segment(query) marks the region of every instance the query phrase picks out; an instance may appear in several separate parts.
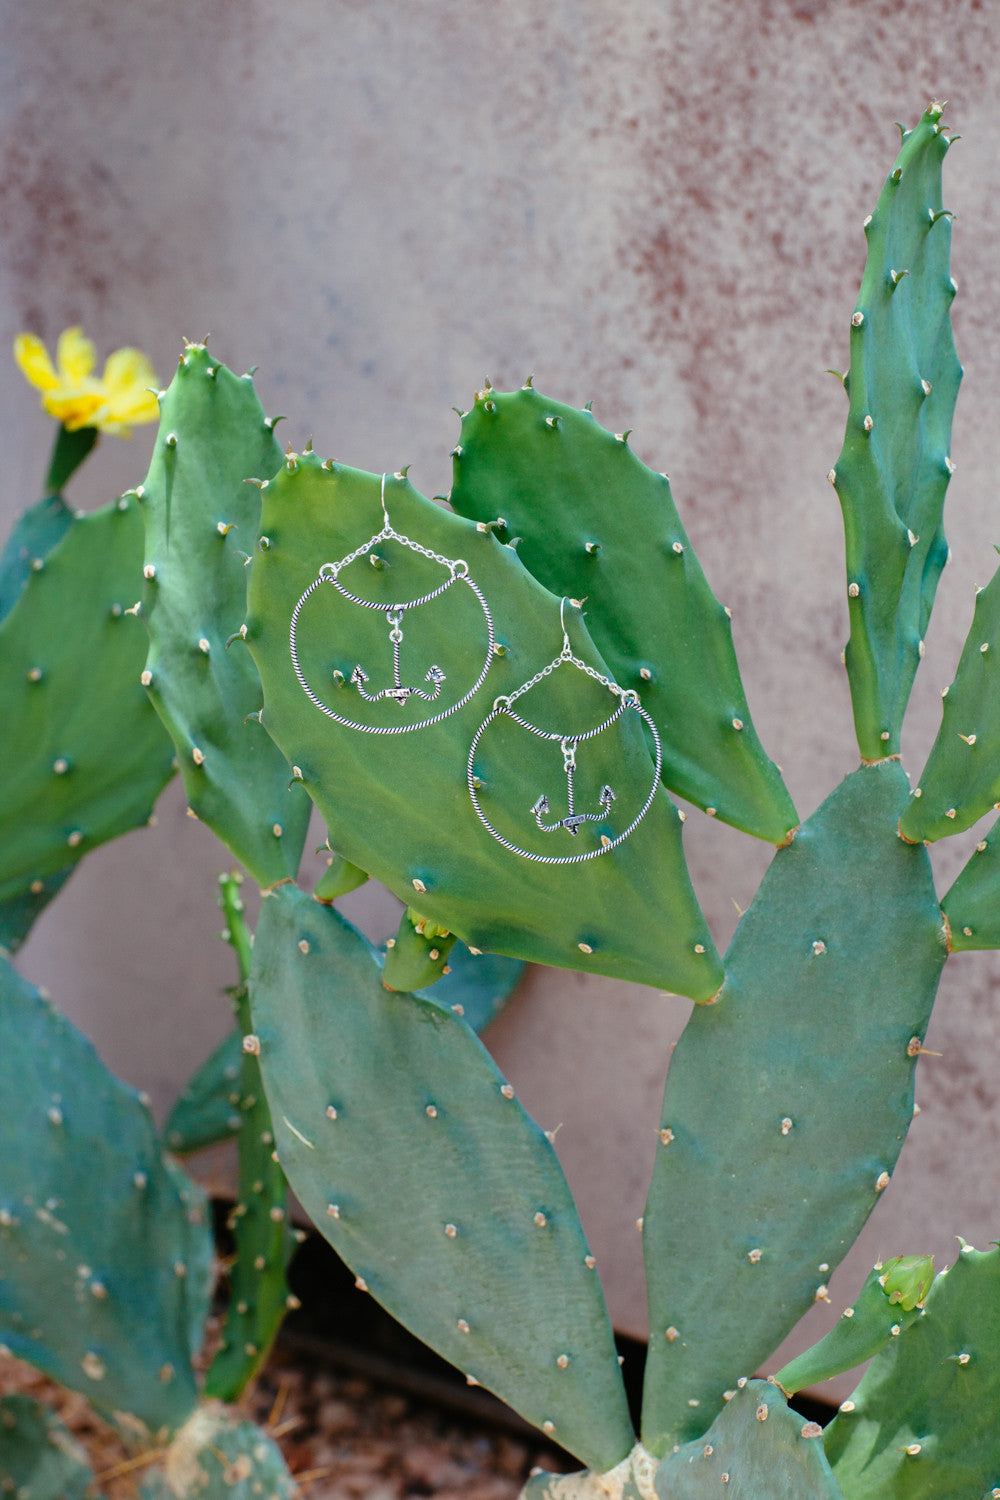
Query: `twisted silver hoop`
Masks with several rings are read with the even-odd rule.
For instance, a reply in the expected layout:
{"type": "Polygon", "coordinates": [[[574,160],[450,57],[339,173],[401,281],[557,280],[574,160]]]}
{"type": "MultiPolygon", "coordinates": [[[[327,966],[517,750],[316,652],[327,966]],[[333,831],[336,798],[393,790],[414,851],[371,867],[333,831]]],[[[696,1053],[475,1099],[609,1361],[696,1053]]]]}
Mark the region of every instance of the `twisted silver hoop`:
{"type": "Polygon", "coordinates": [[[560,654],[512,693],[495,699],[492,710],[476,732],[470,748],[467,765],[467,782],[473,807],[480,821],[493,838],[511,853],[540,864],[561,865],[585,862],[609,853],[631,835],[647,814],[656,794],[662,767],[662,745],[656,725],[632,689],[624,689],[573,654],[563,618],[564,599],[559,607],[563,631],[563,645],[560,654]],[[538,738],[560,745],[567,784],[568,816],[549,824],[543,823],[542,818],[549,809],[548,799],[542,794],[531,808],[537,826],[545,833],[554,833],[562,829],[574,836],[584,823],[602,821],[616,796],[611,786],[602,786],[597,813],[576,813],[574,803],[574,778],[577,746],[601,734],[627,711],[635,712],[647,725],[655,748],[653,777],[650,789],[642,808],[623,831],[613,838],[602,836],[600,845],[578,854],[548,855],[524,849],[507,838],[493,826],[481,807],[474,764],[479,743],[491,724],[504,715],[538,738]],[[511,704],[564,664],[572,665],[598,682],[618,698],[617,706],[607,719],[590,729],[577,732],[545,731],[512,710],[511,704]]]}
{"type": "Polygon", "coordinates": [[[461,709],[480,688],[489,670],[495,650],[495,630],[486,598],[469,573],[467,561],[436,553],[395,530],[389,519],[385,498],[386,474],[382,475],[381,499],[384,525],[372,538],[338,561],[322,564],[314,581],[305,589],[293,608],[289,630],[289,649],[295,675],[308,700],[326,716],[356,731],[374,734],[401,734],[432,726],[461,709]],[[402,683],[400,672],[400,651],[403,638],[402,624],[405,613],[438,597],[458,581],[467,585],[479,603],[486,624],[487,648],[481,671],[470,689],[447,709],[415,722],[390,725],[362,724],[337,712],[323,701],[307,681],[299,659],[297,634],[299,618],[308,598],[324,584],[332,584],[340,595],[353,604],[385,613],[393,652],[393,686],[373,693],[366,692],[365,685],[369,680],[359,662],[349,680],[364,701],[373,703],[388,698],[404,709],[412,697],[428,704],[436,700],[447,677],[438,665],[432,665],[423,679],[432,685],[429,691],[402,683]],[[348,590],[340,580],[341,572],[383,540],[392,540],[448,569],[449,576],[438,587],[410,600],[385,603],[364,599],[348,590]]]}

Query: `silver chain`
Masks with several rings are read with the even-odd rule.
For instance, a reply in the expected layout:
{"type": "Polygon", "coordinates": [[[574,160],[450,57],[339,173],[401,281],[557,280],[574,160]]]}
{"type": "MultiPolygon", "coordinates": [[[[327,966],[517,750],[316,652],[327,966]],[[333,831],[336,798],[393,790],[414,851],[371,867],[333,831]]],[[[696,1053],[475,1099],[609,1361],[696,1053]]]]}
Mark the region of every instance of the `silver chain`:
{"type": "MultiPolygon", "coordinates": [[[[495,651],[495,633],[492,617],[484,595],[469,573],[465,559],[452,559],[425,547],[395,530],[390,523],[385,502],[386,475],[382,475],[383,528],[362,545],[337,562],[321,564],[316,578],[301,595],[293,609],[289,629],[289,649],[295,675],[307,698],[324,714],[337,722],[360,732],[376,734],[400,734],[428,727],[441,721],[461,709],[478,690],[488,673],[495,651]],[[473,685],[464,696],[442,712],[417,722],[392,725],[372,725],[359,723],[336,712],[325,703],[308,683],[299,660],[297,636],[299,617],[306,602],[317,588],[331,582],[341,595],[356,605],[384,612],[391,627],[390,636],[394,649],[394,675],[398,677],[400,644],[402,640],[401,621],[404,613],[438,597],[456,581],[465,583],[474,594],[482,610],[486,624],[487,649],[482,669],[473,685]],[[351,564],[367,554],[381,540],[392,540],[448,569],[450,576],[441,585],[414,599],[387,604],[365,599],[352,593],[340,582],[339,574],[351,564]]],[[[414,690],[385,690],[385,695],[392,697],[403,706],[411,695],[430,701],[445,679],[439,667],[433,666],[425,679],[436,683],[436,692],[430,695],[414,690]]],[[[368,681],[358,665],[351,680],[368,681]]]]}
{"type": "MultiPolygon", "coordinates": [[[[472,803],[477,817],[493,838],[509,851],[521,857],[540,864],[559,865],[578,863],[597,858],[609,852],[627,839],[647,814],[656,794],[662,767],[662,746],[655,723],[643,707],[634,689],[625,689],[574,655],[563,623],[563,645],[560,654],[512,693],[495,699],[492,710],[477,731],[470,748],[467,765],[467,782],[472,803]],[[480,805],[474,762],[477,749],[482,737],[494,720],[504,714],[522,728],[549,742],[558,742],[562,748],[567,776],[575,769],[575,747],[582,741],[595,737],[614,724],[627,708],[636,712],[649,728],[655,748],[655,767],[650,791],[641,809],[625,830],[613,838],[602,839],[600,846],[575,855],[546,855],[523,849],[508,839],[493,827],[480,805]],[[614,712],[600,724],[588,730],[569,734],[559,731],[544,731],[512,711],[511,704],[565,663],[572,664],[620,699],[614,712]]],[[[597,821],[590,816],[577,821],[597,821]]]]}

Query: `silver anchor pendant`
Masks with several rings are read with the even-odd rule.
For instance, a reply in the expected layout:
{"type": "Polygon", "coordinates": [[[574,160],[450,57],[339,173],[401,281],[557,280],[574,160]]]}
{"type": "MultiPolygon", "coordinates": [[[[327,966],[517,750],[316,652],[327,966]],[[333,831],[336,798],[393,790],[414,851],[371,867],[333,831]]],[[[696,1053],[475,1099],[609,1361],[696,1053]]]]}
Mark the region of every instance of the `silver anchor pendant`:
{"type": "Polygon", "coordinates": [[[446,679],[443,670],[437,665],[432,665],[423,680],[434,685],[431,692],[402,683],[400,664],[400,650],[403,637],[401,626],[404,606],[395,605],[386,610],[386,617],[390,627],[390,640],[393,646],[393,686],[373,693],[367,692],[364,685],[370,680],[360,664],[356,665],[349,680],[351,684],[357,687],[362,697],[368,702],[374,703],[384,698],[391,698],[402,708],[411,697],[415,696],[427,702],[432,702],[437,698],[446,679]]]}
{"type": "Polygon", "coordinates": [[[547,823],[542,820],[550,811],[549,798],[544,794],[539,797],[531,809],[539,829],[547,833],[556,832],[563,828],[575,837],[582,823],[602,820],[617,796],[608,784],[602,786],[599,796],[599,811],[592,813],[577,813],[575,809],[574,794],[575,759],[577,740],[564,738],[560,740],[564,761],[564,769],[567,785],[567,816],[553,823],[547,823]]]}

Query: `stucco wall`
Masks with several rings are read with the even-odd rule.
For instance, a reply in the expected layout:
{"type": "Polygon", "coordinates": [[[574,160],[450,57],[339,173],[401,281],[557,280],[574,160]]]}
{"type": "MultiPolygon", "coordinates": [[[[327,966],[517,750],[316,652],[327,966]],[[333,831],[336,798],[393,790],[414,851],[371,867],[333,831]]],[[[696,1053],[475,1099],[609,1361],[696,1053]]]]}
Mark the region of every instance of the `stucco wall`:
{"type": "MultiPolygon", "coordinates": [[[[844,400],[825,368],[846,363],[849,313],[864,257],[862,225],[896,147],[895,118],[912,123],[930,97],[950,98],[949,119],[965,138],[947,159],[948,201],[957,212],[955,328],[966,375],[952,451],[959,466],[948,499],[953,560],[942,585],[904,744],[906,764],[919,772],[971,611],[972,587],[991,576],[1000,526],[996,513],[1000,197],[1000,57],[994,16],[979,1],[717,0],[507,0],[481,7],[450,0],[129,0],[26,5],[0,3],[0,345],[26,327],[49,337],[80,320],[104,350],[131,341],[147,349],[165,380],[185,336],[211,334],[213,351],[238,370],[255,363],[265,405],[290,414],[285,439],[378,472],[407,464],[426,494],[448,489],[455,416],[485,375],[506,389],[532,371],[541,391],[583,405],[671,476],[686,524],[717,595],[733,608],[736,643],[756,724],[805,816],[856,760],[841,650],[846,633],[840,514],[825,475],[841,446],[844,400]]],[[[23,951],[23,968],[96,1037],[107,1060],[164,1105],[226,1026],[227,953],[215,939],[214,877],[226,858],[211,836],[188,820],[176,786],[163,798],[157,826],[90,857],[23,951]]],[[[645,1328],[637,1218],[653,1151],[664,1067],[688,1005],[624,985],[535,970],[489,1040],[527,1105],[556,1135],[620,1328],[645,1328]]],[[[1000,1051],[995,958],[962,956],[950,962],[917,1088],[923,1111],[859,1250],[833,1285],[839,1308],[874,1255],[930,1248],[950,1258],[956,1231],[981,1243],[999,1232],[996,1083],[1000,1051]]],[[[769,850],[695,814],[685,834],[693,876],[721,947],[751,897],[769,850]]],[[[11,364],[0,361],[0,521],[37,495],[50,429],[11,364]]],[[[126,445],[107,440],[72,492],[77,504],[94,505],[142,477],[151,441],[148,428],[126,445]]],[[[392,902],[362,892],[348,906],[375,934],[389,931],[392,902]]],[[[951,847],[934,852],[944,888],[961,861],[951,847]]]]}

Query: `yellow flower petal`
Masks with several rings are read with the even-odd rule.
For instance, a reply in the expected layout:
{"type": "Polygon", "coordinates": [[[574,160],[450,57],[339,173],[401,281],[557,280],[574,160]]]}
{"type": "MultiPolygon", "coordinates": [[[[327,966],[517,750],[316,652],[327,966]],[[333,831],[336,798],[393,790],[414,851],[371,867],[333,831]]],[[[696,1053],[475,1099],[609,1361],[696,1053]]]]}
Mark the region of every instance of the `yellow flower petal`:
{"type": "Polygon", "coordinates": [[[59,383],[56,373],[44,344],[37,336],[29,333],[22,333],[17,336],[14,345],[14,357],[17,364],[30,384],[43,391],[54,389],[59,383]]]}
{"type": "Polygon", "coordinates": [[[103,404],[103,399],[100,391],[84,392],[61,389],[43,395],[42,405],[49,414],[58,420],[70,431],[89,426],[100,426],[97,417],[103,404]]]}
{"type": "Polygon", "coordinates": [[[86,381],[94,367],[96,352],[93,343],[83,335],[82,328],[75,326],[65,330],[59,337],[56,354],[56,364],[61,381],[67,385],[79,385],[86,381]]]}
{"type": "Polygon", "coordinates": [[[93,375],[95,348],[79,326],[66,329],[58,340],[55,368],[41,340],[33,334],[20,334],[14,345],[14,357],[28,381],[43,393],[42,407],[71,432],[87,426],[128,437],[130,425],[158,420],[159,410],[155,392],[159,385],[153,367],[141,350],[121,348],[108,357],[102,379],[93,375]]]}
{"type": "Polygon", "coordinates": [[[159,416],[159,407],[155,392],[158,388],[157,376],[149,360],[137,349],[123,348],[114,352],[107,360],[102,383],[104,389],[105,403],[101,413],[100,425],[107,431],[114,431],[123,424],[156,421],[159,416]]]}

